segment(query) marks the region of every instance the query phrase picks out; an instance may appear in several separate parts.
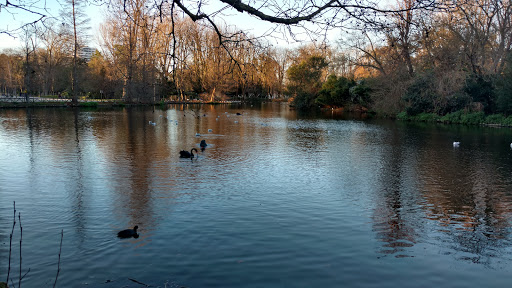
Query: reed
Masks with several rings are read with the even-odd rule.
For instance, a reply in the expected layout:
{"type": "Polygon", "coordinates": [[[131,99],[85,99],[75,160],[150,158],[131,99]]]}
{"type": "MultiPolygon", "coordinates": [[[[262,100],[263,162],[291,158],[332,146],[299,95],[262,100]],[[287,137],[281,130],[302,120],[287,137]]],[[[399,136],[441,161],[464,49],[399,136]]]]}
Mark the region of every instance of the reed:
{"type": "MultiPolygon", "coordinates": [[[[22,280],[27,276],[30,271],[30,267],[23,275],[22,262],[22,255],[23,233],[23,228],[21,222],[21,214],[22,213],[18,212],[18,221],[16,221],[16,209],[15,202],[14,200],[13,205],[14,214],[13,212],[13,223],[11,231],[9,238],[9,245],[8,262],[6,282],[0,282],[0,288],[9,287],[7,283],[11,283],[11,288],[21,288],[22,280]],[[12,261],[12,257],[13,247],[12,247],[14,235],[15,228],[17,223],[19,223],[20,234],[19,247],[19,268],[18,285],[16,286],[13,279],[11,277],[11,268],[14,264],[12,261]]],[[[62,246],[63,236],[63,230],[62,230],[58,257],[57,272],[53,286],[55,288],[60,271],[60,266],[62,246]]]]}

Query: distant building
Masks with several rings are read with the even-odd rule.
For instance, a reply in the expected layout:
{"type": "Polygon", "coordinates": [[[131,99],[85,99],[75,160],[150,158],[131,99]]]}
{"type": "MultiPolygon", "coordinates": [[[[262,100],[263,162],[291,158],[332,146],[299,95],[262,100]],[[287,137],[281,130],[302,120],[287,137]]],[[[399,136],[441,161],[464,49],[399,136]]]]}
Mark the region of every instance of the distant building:
{"type": "Polygon", "coordinates": [[[90,61],[90,60],[92,56],[95,52],[97,50],[94,48],[88,47],[84,47],[80,49],[79,54],[78,56],[83,59],[87,62],[90,61]]]}

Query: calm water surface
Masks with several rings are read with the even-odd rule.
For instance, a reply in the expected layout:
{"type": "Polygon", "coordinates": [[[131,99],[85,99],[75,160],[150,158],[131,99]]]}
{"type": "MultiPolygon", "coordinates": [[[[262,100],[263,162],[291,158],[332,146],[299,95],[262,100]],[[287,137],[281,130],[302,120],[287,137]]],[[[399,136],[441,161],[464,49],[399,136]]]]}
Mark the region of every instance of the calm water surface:
{"type": "MultiPolygon", "coordinates": [[[[115,110],[72,110],[66,109],[0,110],[0,281],[5,281],[14,202],[23,227],[22,272],[30,271],[21,283],[23,287],[52,287],[56,277],[61,229],[63,233],[61,268],[56,287],[142,287],[129,279],[157,287],[508,287],[512,281],[512,130],[480,127],[429,125],[373,120],[352,120],[332,115],[301,117],[283,105],[275,104],[258,107],[198,106],[171,106],[166,109],[130,108],[115,110]],[[203,138],[210,144],[194,161],[178,158],[179,150],[197,148],[203,138]],[[117,239],[116,232],[139,225],[140,238],[117,239]],[[460,147],[454,149],[452,141],[461,141],[460,147]]],[[[14,235],[11,276],[16,286],[19,278],[19,220],[14,235]]]]}

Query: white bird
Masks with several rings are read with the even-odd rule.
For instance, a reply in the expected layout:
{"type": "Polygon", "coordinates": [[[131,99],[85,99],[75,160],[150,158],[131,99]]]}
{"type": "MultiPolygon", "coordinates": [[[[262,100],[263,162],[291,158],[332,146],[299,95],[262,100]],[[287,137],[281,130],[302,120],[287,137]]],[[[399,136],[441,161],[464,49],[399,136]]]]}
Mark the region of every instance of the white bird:
{"type": "Polygon", "coordinates": [[[510,145],[511,149],[512,147],[512,142],[510,145]]]}
{"type": "Polygon", "coordinates": [[[459,147],[460,143],[461,142],[453,142],[453,147],[459,147]]]}
{"type": "Polygon", "coordinates": [[[200,133],[196,133],[195,136],[197,137],[201,136],[200,133]]]}
{"type": "Polygon", "coordinates": [[[208,133],[209,131],[210,133],[214,131],[212,129],[208,129],[208,133]]]}
{"type": "Polygon", "coordinates": [[[239,123],[237,122],[239,121],[234,121],[235,124],[239,123]]]}

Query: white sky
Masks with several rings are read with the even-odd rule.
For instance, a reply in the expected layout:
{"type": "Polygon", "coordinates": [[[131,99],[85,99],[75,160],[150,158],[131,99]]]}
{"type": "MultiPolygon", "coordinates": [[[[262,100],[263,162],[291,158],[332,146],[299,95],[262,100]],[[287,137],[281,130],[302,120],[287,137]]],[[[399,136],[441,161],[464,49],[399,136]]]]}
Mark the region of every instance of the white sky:
{"type": "MultiPolygon", "coordinates": [[[[19,27],[25,23],[30,23],[40,18],[40,15],[33,14],[15,9],[9,9],[9,11],[3,8],[0,12],[0,30],[3,31],[8,30],[8,31],[19,27]]],[[[53,0],[35,0],[38,4],[32,9],[45,15],[59,19],[59,14],[62,9],[61,4],[65,1],[53,0]]],[[[96,36],[100,23],[103,22],[103,18],[102,7],[91,5],[87,6],[86,13],[91,20],[90,24],[91,28],[91,41],[95,42],[96,36]]],[[[12,48],[16,49],[21,47],[20,37],[14,38],[5,34],[0,34],[0,51],[7,48],[12,48]]],[[[96,46],[93,42],[91,46],[96,46]]],[[[17,1],[14,1],[17,5],[17,1]]]]}

